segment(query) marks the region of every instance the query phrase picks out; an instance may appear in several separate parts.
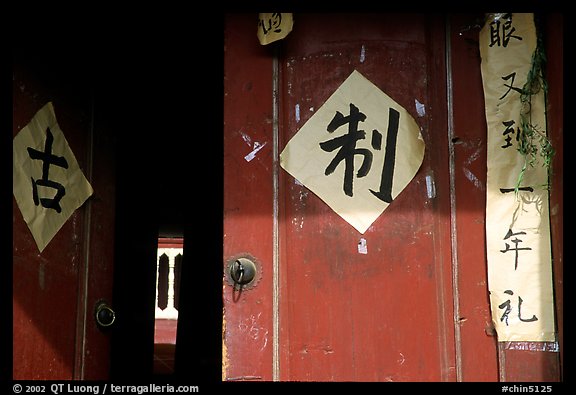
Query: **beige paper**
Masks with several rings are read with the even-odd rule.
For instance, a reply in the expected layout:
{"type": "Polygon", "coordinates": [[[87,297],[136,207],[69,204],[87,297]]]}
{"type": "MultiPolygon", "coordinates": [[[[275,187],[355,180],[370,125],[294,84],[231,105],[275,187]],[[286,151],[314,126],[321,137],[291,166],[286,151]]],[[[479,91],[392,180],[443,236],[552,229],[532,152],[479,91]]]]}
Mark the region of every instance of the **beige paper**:
{"type": "Polygon", "coordinates": [[[418,125],[407,111],[356,70],[343,83],[289,141],[280,156],[281,166],[297,180],[316,194],[344,219],[363,234],[415,176],[423,160],[425,147],[418,125]],[[363,137],[346,141],[356,131],[363,133],[363,137]],[[357,110],[357,116],[366,117],[351,123],[357,110]],[[335,166],[334,171],[327,175],[331,164],[335,166]],[[332,122],[334,130],[329,133],[328,128],[332,122]]]}
{"type": "MultiPolygon", "coordinates": [[[[536,33],[532,14],[492,14],[480,34],[481,68],[484,88],[487,128],[487,193],[486,216],[486,242],[488,266],[488,277],[492,317],[498,336],[498,341],[555,341],[550,238],[548,192],[541,187],[547,182],[547,170],[539,163],[527,170],[518,196],[513,191],[525,158],[518,152],[516,136],[520,122],[520,93],[513,88],[521,89],[525,83],[536,45],[536,33]]],[[[541,130],[546,131],[544,93],[532,97],[531,123],[541,130]]]]}
{"type": "Polygon", "coordinates": [[[13,141],[13,193],[19,208],[41,252],[77,208],[81,206],[94,191],[82,172],[57,122],[52,103],[48,102],[42,109],[38,111],[29,123],[17,135],[13,141]]]}
{"type": "Polygon", "coordinates": [[[284,38],[292,31],[293,23],[293,17],[292,13],[260,13],[259,15],[257,35],[261,45],[265,45],[284,38]]]}

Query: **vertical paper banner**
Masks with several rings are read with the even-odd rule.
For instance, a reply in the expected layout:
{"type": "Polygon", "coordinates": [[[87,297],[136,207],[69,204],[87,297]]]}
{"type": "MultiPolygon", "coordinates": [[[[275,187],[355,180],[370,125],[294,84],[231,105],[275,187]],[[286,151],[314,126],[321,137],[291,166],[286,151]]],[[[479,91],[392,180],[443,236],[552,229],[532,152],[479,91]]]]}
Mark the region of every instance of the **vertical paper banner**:
{"type": "Polygon", "coordinates": [[[521,105],[521,93],[532,65],[532,58],[536,48],[536,32],[533,14],[516,14],[491,14],[480,34],[481,69],[483,81],[487,127],[487,175],[486,242],[488,266],[488,278],[492,316],[499,341],[555,341],[548,192],[545,188],[548,174],[541,161],[533,166],[528,165],[521,186],[515,191],[525,158],[517,149],[521,122],[521,112],[530,108],[529,121],[539,132],[546,133],[545,100],[543,89],[531,97],[529,107],[521,105]]]}

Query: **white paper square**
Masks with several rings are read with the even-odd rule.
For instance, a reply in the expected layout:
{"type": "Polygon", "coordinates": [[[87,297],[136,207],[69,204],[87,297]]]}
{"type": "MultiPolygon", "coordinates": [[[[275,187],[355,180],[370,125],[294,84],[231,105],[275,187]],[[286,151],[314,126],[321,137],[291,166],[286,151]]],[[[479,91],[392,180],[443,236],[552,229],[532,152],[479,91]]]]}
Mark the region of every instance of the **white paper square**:
{"type": "Polygon", "coordinates": [[[52,102],[48,102],[16,136],[13,140],[13,193],[19,208],[41,252],[77,208],[81,206],[94,191],[82,172],[57,122],[52,102]]]}
{"type": "MultiPolygon", "coordinates": [[[[361,233],[363,234],[415,176],[423,160],[425,147],[418,125],[410,114],[402,107],[361,74],[355,70],[289,141],[280,156],[280,165],[289,173],[328,204],[332,209],[361,233]],[[327,175],[326,170],[342,147],[328,151],[320,145],[336,138],[344,139],[357,131],[366,135],[355,141],[355,146],[348,149],[348,158],[353,157],[353,161],[344,159],[338,162],[333,172],[327,175]],[[362,120],[347,123],[347,117],[354,111],[353,106],[366,117],[362,120]],[[352,191],[348,182],[348,194],[345,189],[345,172],[349,171],[353,167],[352,191]],[[373,193],[387,190],[392,198],[389,203],[373,193]],[[387,140],[395,135],[396,145],[387,150],[387,140]],[[367,174],[358,177],[358,171],[364,166],[368,169],[367,174]],[[398,117],[397,128],[391,127],[389,123],[394,117],[398,117]],[[340,125],[330,133],[327,129],[331,122],[340,125]],[[384,183],[382,176],[385,171],[390,175],[384,183]],[[371,165],[363,162],[371,156],[371,165]]],[[[332,145],[339,144],[333,140],[332,145]]]]}

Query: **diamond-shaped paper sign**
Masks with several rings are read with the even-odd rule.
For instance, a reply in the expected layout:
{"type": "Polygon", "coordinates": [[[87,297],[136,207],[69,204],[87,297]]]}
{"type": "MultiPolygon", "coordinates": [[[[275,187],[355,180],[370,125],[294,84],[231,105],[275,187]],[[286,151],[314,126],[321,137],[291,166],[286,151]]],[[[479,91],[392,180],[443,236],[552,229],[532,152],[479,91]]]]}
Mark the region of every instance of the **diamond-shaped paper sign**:
{"type": "Polygon", "coordinates": [[[79,167],[76,159],[67,142],[63,133],[57,123],[55,114],[51,101],[41,108],[35,115],[28,124],[17,134],[13,141],[13,193],[19,208],[41,252],[77,208],[81,206],[94,191],[79,167]]]}
{"type": "Polygon", "coordinates": [[[425,147],[418,125],[406,110],[356,70],[343,83],[289,141],[280,156],[281,166],[296,179],[322,199],[338,214],[360,232],[364,233],[379,216],[393,201],[415,176],[423,160],[425,147]]]}

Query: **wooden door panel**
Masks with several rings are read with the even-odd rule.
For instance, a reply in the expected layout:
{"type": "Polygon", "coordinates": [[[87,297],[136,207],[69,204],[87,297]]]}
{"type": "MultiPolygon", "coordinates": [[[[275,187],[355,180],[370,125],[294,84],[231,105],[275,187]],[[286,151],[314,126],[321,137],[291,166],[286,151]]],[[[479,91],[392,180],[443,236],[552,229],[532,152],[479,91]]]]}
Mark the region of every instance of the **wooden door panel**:
{"type": "MultiPolygon", "coordinates": [[[[439,381],[556,380],[561,376],[562,331],[559,327],[560,353],[504,349],[493,332],[486,280],[485,225],[486,130],[477,35],[481,14],[438,16],[433,15],[353,14],[294,14],[294,29],[283,41],[259,48],[253,31],[256,15],[227,16],[225,68],[225,181],[224,240],[225,260],[238,251],[257,251],[264,265],[261,286],[247,292],[234,304],[229,286],[224,285],[224,378],[243,380],[271,379],[303,381],[439,381]],[[247,165],[246,129],[260,142],[272,140],[278,124],[279,153],[355,68],[407,110],[419,124],[426,146],[425,158],[416,176],[364,234],[360,234],[319,198],[278,166],[278,198],[274,203],[275,156],[262,148],[257,166],[247,165]],[[266,333],[267,345],[258,351],[257,337],[250,340],[242,330],[248,328],[266,333]],[[278,240],[270,236],[274,225],[274,204],[278,204],[278,240]],[[273,82],[278,84],[278,117],[274,117],[273,82]],[[367,254],[358,252],[360,238],[366,240],[367,254]],[[269,276],[278,275],[277,294],[269,276]],[[425,114],[418,114],[415,101],[424,105],[425,114]],[[259,317],[247,326],[241,322],[248,317],[259,317]],[[279,332],[273,332],[276,314],[279,332]],[[274,259],[278,265],[276,274],[272,269],[274,259]]],[[[546,17],[548,54],[550,60],[548,118],[551,138],[557,144],[557,163],[562,161],[562,109],[561,16],[553,15],[546,17]]],[[[558,324],[562,323],[562,170],[559,165],[551,194],[551,221],[558,324]]]]}
{"type": "MultiPolygon", "coordinates": [[[[558,353],[537,351],[506,349],[506,343],[498,343],[492,323],[487,284],[485,238],[486,178],[486,124],[478,39],[483,14],[458,14],[449,16],[451,73],[453,102],[453,130],[452,143],[454,155],[455,223],[457,285],[459,337],[460,381],[556,381],[560,379],[561,366],[558,353]]],[[[562,108],[562,68],[561,41],[562,17],[557,14],[552,14],[541,20],[547,41],[545,45],[548,61],[548,107],[547,112],[548,132],[556,151],[549,206],[557,208],[551,212],[551,229],[556,301],[556,315],[558,323],[562,323],[562,254],[561,250],[562,240],[562,172],[562,108]]],[[[521,342],[521,347],[538,349],[542,347],[539,343],[521,342]]],[[[558,325],[560,349],[562,348],[562,324],[558,325]]]]}
{"type": "Polygon", "coordinates": [[[281,313],[281,378],[286,380],[391,381],[451,379],[453,375],[451,312],[450,296],[449,269],[449,223],[440,219],[448,214],[448,190],[437,190],[434,196],[429,196],[426,177],[435,182],[437,188],[447,185],[447,157],[438,155],[446,141],[446,126],[431,119],[446,110],[445,103],[438,101],[428,81],[441,78],[431,60],[429,23],[424,16],[412,16],[408,21],[391,15],[356,16],[336,15],[297,15],[297,28],[286,41],[282,61],[282,117],[281,139],[284,145],[339,86],[355,68],[410,112],[421,128],[427,148],[423,164],[415,178],[363,235],[348,224],[315,195],[286,173],[281,173],[283,203],[281,248],[282,252],[281,313]],[[416,113],[415,100],[426,105],[427,115],[421,117],[416,113]],[[368,254],[360,254],[357,249],[361,238],[366,239],[368,254]]]}
{"type": "Polygon", "coordinates": [[[259,45],[255,35],[256,18],[254,14],[236,15],[226,18],[224,94],[224,231],[223,266],[225,272],[228,261],[242,254],[249,254],[257,259],[261,272],[254,287],[239,293],[224,279],[223,297],[224,301],[223,324],[223,380],[272,380],[272,248],[273,209],[272,174],[273,169],[272,152],[272,49],[259,45]]]}
{"type": "Polygon", "coordinates": [[[14,198],[13,201],[13,272],[13,324],[13,378],[59,380],[82,379],[107,379],[109,371],[109,334],[98,329],[93,316],[95,304],[101,298],[111,303],[114,235],[114,208],[115,192],[113,140],[110,134],[110,124],[95,122],[88,70],[81,50],[70,52],[64,41],[54,40],[62,46],[42,49],[35,46],[33,51],[24,44],[15,52],[13,67],[13,135],[14,137],[49,100],[53,103],[57,121],[82,170],[94,189],[94,193],[81,207],[76,210],[41,253],[38,248],[14,198]]]}
{"type": "MultiPolygon", "coordinates": [[[[41,254],[13,198],[13,331],[14,335],[13,350],[13,379],[69,379],[73,378],[75,359],[75,344],[79,273],[83,260],[83,241],[85,218],[85,210],[81,208],[72,215],[41,254]]],[[[58,122],[82,169],[86,166],[86,142],[84,135],[89,129],[89,118],[79,115],[90,107],[84,96],[74,103],[68,101],[64,93],[70,86],[60,85],[60,93],[56,95],[56,81],[45,80],[48,73],[42,74],[33,64],[17,58],[13,86],[13,137],[24,127],[47,101],[53,100],[58,122]]]]}
{"type": "Polygon", "coordinates": [[[549,364],[556,367],[552,375],[546,377],[547,380],[554,380],[563,381],[564,339],[563,298],[564,294],[563,289],[563,221],[564,217],[563,206],[563,167],[563,134],[564,108],[563,104],[564,92],[563,52],[564,16],[560,13],[550,13],[546,18],[546,36],[547,66],[546,77],[549,85],[547,117],[549,136],[556,151],[553,166],[553,175],[551,183],[550,203],[551,211],[550,223],[551,227],[554,285],[554,294],[556,322],[558,332],[559,356],[550,357],[549,364]]]}
{"type": "Polygon", "coordinates": [[[76,357],[76,377],[86,380],[103,380],[109,378],[111,349],[110,348],[110,331],[103,331],[96,325],[93,314],[96,304],[100,301],[104,301],[114,308],[113,287],[115,233],[114,229],[116,214],[116,160],[114,148],[115,144],[112,126],[109,121],[105,121],[104,108],[96,107],[93,119],[93,133],[89,140],[92,148],[90,175],[94,193],[89,203],[89,228],[85,236],[90,241],[86,247],[88,251],[86,266],[80,278],[80,284],[83,294],[79,302],[84,310],[78,317],[77,342],[79,351],[76,357]]]}
{"type": "Polygon", "coordinates": [[[459,354],[461,366],[461,381],[498,381],[498,359],[497,338],[492,323],[489,300],[485,250],[486,164],[486,124],[480,67],[481,61],[478,40],[478,29],[470,29],[482,15],[456,15],[450,18],[451,70],[453,102],[454,128],[450,143],[454,153],[454,185],[456,196],[455,230],[457,239],[456,256],[457,278],[456,283],[458,306],[460,347],[459,354]]]}

